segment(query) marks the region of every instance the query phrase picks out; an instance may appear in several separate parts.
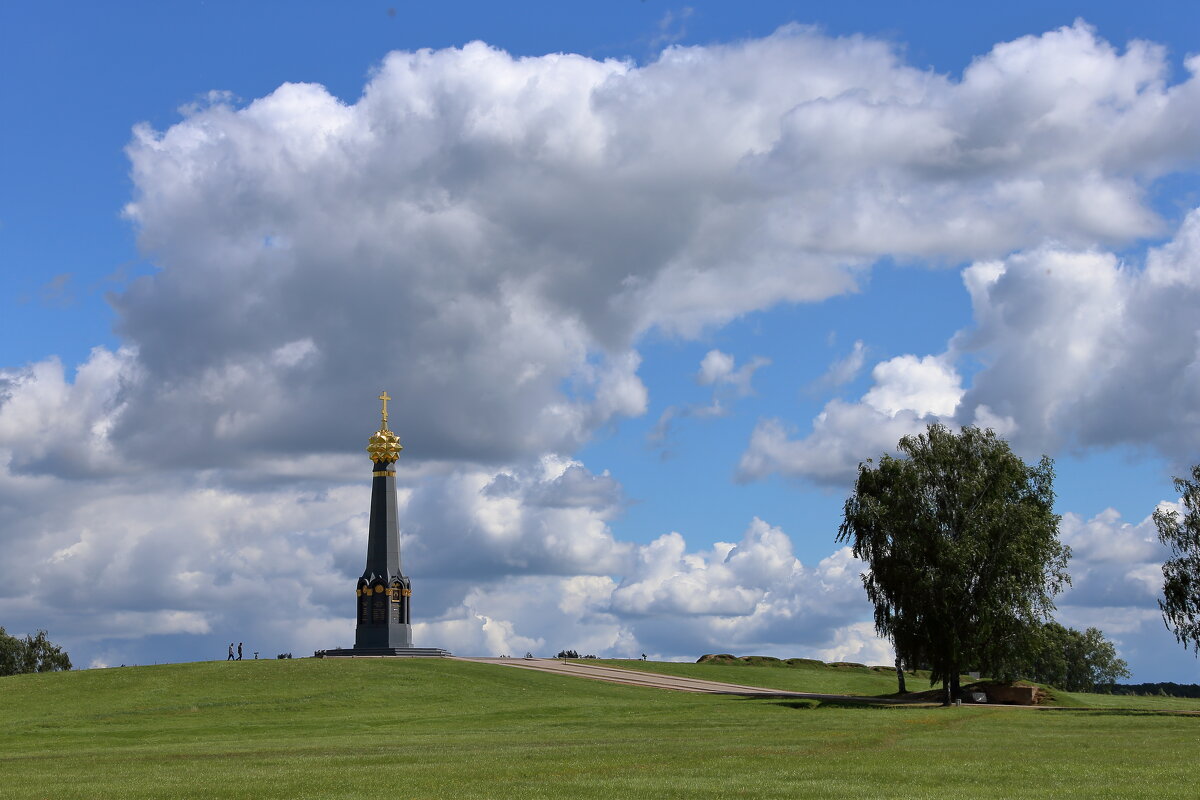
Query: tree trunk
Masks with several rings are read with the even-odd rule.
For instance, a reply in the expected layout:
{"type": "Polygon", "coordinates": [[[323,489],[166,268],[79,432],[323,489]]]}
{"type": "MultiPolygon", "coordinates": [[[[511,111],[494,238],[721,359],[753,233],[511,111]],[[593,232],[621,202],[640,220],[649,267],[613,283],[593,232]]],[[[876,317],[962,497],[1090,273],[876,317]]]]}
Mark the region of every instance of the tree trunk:
{"type": "Polygon", "coordinates": [[[951,693],[949,681],[943,680],[942,695],[942,706],[951,706],[951,693]]]}
{"type": "Polygon", "coordinates": [[[951,701],[953,702],[961,700],[962,694],[960,684],[960,679],[957,668],[950,682],[950,687],[951,701]]]}
{"type": "Polygon", "coordinates": [[[906,693],[906,688],[904,672],[903,671],[901,659],[898,656],[895,661],[895,665],[898,682],[898,693],[902,695],[906,693]]]}

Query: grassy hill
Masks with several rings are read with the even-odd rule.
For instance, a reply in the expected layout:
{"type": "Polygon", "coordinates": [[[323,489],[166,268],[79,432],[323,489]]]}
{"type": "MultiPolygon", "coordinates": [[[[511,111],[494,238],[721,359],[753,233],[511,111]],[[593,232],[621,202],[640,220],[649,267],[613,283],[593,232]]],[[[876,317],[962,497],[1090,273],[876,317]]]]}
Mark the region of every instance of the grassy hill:
{"type": "Polygon", "coordinates": [[[973,797],[1193,797],[1194,763],[1200,738],[1200,718],[1127,711],[1047,712],[1018,709],[865,708],[787,700],[701,695],[615,685],[491,665],[441,660],[307,660],[219,662],[19,676],[0,679],[0,798],[162,798],[195,797],[304,798],[410,797],[414,798],[973,797]]]}

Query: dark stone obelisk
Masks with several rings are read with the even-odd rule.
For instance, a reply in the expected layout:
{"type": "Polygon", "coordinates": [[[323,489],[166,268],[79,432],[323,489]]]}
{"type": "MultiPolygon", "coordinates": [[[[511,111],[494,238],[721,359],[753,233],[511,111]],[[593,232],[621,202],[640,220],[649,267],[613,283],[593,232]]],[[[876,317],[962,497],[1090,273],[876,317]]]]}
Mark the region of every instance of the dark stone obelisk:
{"type": "Polygon", "coordinates": [[[380,429],[371,436],[367,450],[372,461],[372,488],[366,566],[356,585],[356,612],[357,620],[355,646],[351,649],[323,650],[324,656],[449,656],[448,652],[438,648],[417,648],[412,646],[410,603],[412,594],[410,579],[402,573],[395,477],[395,464],[402,449],[398,436],[388,428],[387,393],[379,395],[382,402],[382,420],[380,429]]]}
{"type": "MultiPolygon", "coordinates": [[[[394,464],[402,448],[396,435],[388,429],[385,409],[381,429],[372,438],[368,448],[372,458],[372,492],[366,565],[356,587],[357,617],[355,649],[408,648],[412,647],[410,613],[411,582],[401,571],[398,519],[394,464]]],[[[381,397],[386,410],[387,395],[385,391],[381,397]]]]}

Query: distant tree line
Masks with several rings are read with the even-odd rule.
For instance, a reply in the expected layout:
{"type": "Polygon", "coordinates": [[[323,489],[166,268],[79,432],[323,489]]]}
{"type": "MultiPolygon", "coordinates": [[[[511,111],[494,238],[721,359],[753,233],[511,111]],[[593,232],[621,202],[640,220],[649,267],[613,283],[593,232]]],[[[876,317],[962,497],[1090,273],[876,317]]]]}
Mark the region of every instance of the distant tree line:
{"type": "Polygon", "coordinates": [[[556,657],[560,659],[597,659],[597,655],[591,654],[581,656],[575,649],[567,649],[559,652],[556,657]]]}
{"type": "Polygon", "coordinates": [[[1123,684],[1111,684],[1098,686],[1096,691],[1117,695],[1150,696],[1166,696],[1184,698],[1200,698],[1200,685],[1194,684],[1179,684],[1172,682],[1161,682],[1157,683],[1123,684]]]}
{"type": "Polygon", "coordinates": [[[1073,692],[1105,691],[1104,687],[1113,685],[1118,679],[1131,677],[1127,663],[1118,657],[1114,646],[1099,629],[1092,627],[1082,632],[1053,622],[1046,622],[1041,627],[1040,632],[1031,639],[1031,646],[1021,663],[1017,663],[1007,677],[1019,677],[1073,692]]]}
{"type": "Polygon", "coordinates": [[[33,636],[27,635],[22,639],[10,635],[0,626],[0,677],[19,674],[71,670],[72,666],[68,654],[48,640],[46,630],[40,630],[33,636]]]}

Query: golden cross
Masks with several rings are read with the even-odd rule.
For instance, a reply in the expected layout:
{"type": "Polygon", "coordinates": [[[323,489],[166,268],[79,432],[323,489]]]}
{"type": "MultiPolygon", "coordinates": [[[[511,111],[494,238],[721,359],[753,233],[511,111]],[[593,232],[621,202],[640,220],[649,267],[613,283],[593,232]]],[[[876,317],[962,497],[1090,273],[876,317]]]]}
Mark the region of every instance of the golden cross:
{"type": "Polygon", "coordinates": [[[382,401],[382,415],[383,427],[386,428],[388,416],[387,405],[388,401],[391,400],[385,389],[378,398],[382,401]]]}

